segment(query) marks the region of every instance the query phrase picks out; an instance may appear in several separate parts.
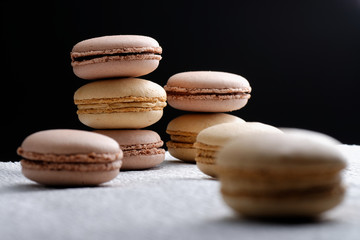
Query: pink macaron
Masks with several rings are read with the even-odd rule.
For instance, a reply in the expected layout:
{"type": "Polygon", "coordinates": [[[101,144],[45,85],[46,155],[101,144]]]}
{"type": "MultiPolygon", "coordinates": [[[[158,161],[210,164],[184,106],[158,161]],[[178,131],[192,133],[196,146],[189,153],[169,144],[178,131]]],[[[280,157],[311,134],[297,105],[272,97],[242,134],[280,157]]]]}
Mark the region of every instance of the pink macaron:
{"type": "Polygon", "coordinates": [[[228,112],[240,109],[246,105],[250,96],[251,88],[249,83],[246,79],[239,75],[225,72],[207,71],[193,71],[189,72],[184,72],[176,74],[170,77],[164,87],[168,96],[168,104],[174,108],[185,111],[206,112],[228,112]]]}
{"type": "Polygon", "coordinates": [[[95,130],[96,133],[99,133],[110,137],[117,141],[124,154],[121,170],[137,170],[148,169],[156,166],[164,161],[165,157],[165,150],[161,147],[163,146],[163,142],[160,137],[155,131],[147,130],[95,130]]]}
{"type": "Polygon", "coordinates": [[[161,58],[162,49],[157,41],[151,37],[136,35],[112,35],[93,38],[82,41],[76,44],[71,51],[71,63],[75,75],[81,78],[90,80],[94,79],[120,77],[135,77],[145,75],[153,71],[157,68],[162,57],[161,58]]]}
{"type": "Polygon", "coordinates": [[[80,130],[64,129],[55,129],[51,130],[45,130],[34,133],[25,138],[17,152],[22,158],[21,163],[23,175],[31,180],[41,184],[55,186],[82,186],[97,185],[111,180],[118,175],[122,162],[123,153],[118,143],[111,138],[97,133],[80,130]]]}

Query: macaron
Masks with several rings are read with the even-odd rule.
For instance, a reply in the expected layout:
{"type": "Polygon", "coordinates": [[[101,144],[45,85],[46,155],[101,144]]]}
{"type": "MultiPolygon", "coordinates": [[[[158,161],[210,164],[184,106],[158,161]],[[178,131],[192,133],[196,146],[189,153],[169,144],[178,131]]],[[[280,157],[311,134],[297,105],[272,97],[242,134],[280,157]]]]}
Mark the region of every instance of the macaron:
{"type": "Polygon", "coordinates": [[[78,108],[77,113],[80,121],[87,126],[97,129],[128,129],[145,128],[155,123],[160,120],[163,114],[163,109],[166,105],[166,92],[161,86],[151,81],[137,78],[123,78],[121,79],[114,79],[110,80],[94,81],[80,87],[74,94],[74,101],[78,108]]]}
{"type": "Polygon", "coordinates": [[[112,35],[93,38],[82,41],[76,44],[71,51],[71,63],[75,75],[80,78],[89,80],[98,79],[118,77],[136,77],[148,74],[157,68],[162,57],[161,58],[162,49],[157,41],[151,37],[136,35],[112,35]]]}
{"type": "Polygon", "coordinates": [[[177,117],[170,121],[167,126],[166,133],[170,135],[171,140],[166,143],[169,152],[173,157],[177,158],[186,162],[190,162],[195,163],[196,150],[194,146],[198,133],[204,129],[217,124],[232,122],[237,122],[241,123],[246,121],[236,116],[230,114],[222,113],[194,113],[192,114],[185,114],[177,117]]]}
{"type": "Polygon", "coordinates": [[[251,88],[248,81],[240,75],[230,73],[214,71],[191,71],[176,74],[170,77],[164,87],[167,93],[169,105],[176,109],[187,111],[204,112],[228,112],[240,109],[246,105],[250,96],[251,88]]]}
{"type": "Polygon", "coordinates": [[[218,168],[217,174],[221,184],[221,191],[224,201],[234,210],[244,216],[266,218],[311,217],[316,216],[339,205],[344,197],[345,190],[342,184],[341,171],[346,165],[346,160],[334,144],[322,142],[294,135],[282,134],[251,135],[245,138],[231,140],[219,151],[216,161],[218,168]]]}
{"type": "Polygon", "coordinates": [[[266,133],[283,134],[282,131],[275,127],[267,124],[256,122],[248,122],[240,123],[237,122],[233,123],[224,123],[209,127],[201,131],[198,135],[194,146],[196,149],[196,155],[195,160],[198,168],[204,173],[212,177],[217,177],[217,168],[215,160],[218,152],[227,142],[234,138],[238,138],[245,139],[250,136],[253,135],[266,133]]]}
{"type": "Polygon", "coordinates": [[[121,170],[137,170],[148,169],[156,166],[163,162],[165,158],[165,150],[161,147],[163,146],[163,142],[160,137],[155,131],[147,130],[96,130],[95,132],[108,136],[112,138],[117,141],[124,154],[121,170]]]}
{"type": "Polygon", "coordinates": [[[118,175],[122,162],[121,160],[123,155],[118,143],[111,138],[103,135],[87,131],[66,129],[54,129],[36,132],[25,138],[21,145],[16,152],[23,158],[20,162],[22,167],[22,172],[24,176],[31,180],[44,185],[65,186],[87,186],[96,185],[107,182],[113,179],[118,175]]]}

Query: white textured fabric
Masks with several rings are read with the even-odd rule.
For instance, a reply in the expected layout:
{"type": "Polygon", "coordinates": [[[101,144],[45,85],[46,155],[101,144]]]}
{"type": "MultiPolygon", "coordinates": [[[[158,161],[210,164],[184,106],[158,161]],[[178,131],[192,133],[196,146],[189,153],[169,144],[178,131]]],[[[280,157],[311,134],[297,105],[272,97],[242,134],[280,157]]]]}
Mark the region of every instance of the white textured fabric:
{"type": "Polygon", "coordinates": [[[338,207],[326,213],[317,222],[287,223],[250,221],[237,216],[222,200],[219,190],[220,186],[218,181],[210,178],[200,172],[194,164],[183,163],[174,159],[168,154],[165,162],[158,167],[150,170],[121,172],[116,179],[99,187],[73,188],[48,188],[32,182],[23,177],[19,163],[4,162],[0,164],[0,236],[1,240],[32,239],[84,239],[88,240],[97,239],[145,239],[150,240],[173,239],[204,239],[208,240],[215,239],[315,239],[359,239],[360,233],[360,146],[340,145],[340,149],[347,156],[348,166],[344,173],[344,178],[348,189],[345,201],[338,207]]]}

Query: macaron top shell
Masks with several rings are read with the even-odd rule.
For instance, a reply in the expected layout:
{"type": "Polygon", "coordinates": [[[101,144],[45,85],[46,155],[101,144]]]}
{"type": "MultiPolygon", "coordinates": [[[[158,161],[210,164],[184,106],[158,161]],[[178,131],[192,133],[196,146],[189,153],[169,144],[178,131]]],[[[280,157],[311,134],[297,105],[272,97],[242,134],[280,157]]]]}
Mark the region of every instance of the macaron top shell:
{"type": "Polygon", "coordinates": [[[109,53],[112,49],[131,48],[139,48],[143,47],[160,48],[159,44],[156,40],[152,38],[147,36],[135,35],[114,35],[108,36],[97,37],[81,41],[75,45],[72,50],[72,55],[76,52],[83,52],[101,50],[109,50],[109,53]]]}
{"type": "Polygon", "coordinates": [[[244,78],[242,76],[230,73],[214,71],[190,71],[176,74],[170,77],[165,87],[166,90],[169,91],[181,92],[182,91],[190,93],[196,93],[200,91],[204,93],[209,92],[209,93],[218,91],[220,94],[223,88],[228,92],[229,90],[243,92],[250,92],[251,88],[248,81],[244,78]]]}
{"type": "Polygon", "coordinates": [[[118,142],[120,146],[120,147],[128,145],[150,144],[162,142],[162,141],[160,137],[156,132],[149,130],[97,130],[94,132],[98,133],[103,134],[112,138],[118,142]]]}
{"type": "Polygon", "coordinates": [[[341,142],[334,138],[330,136],[323,133],[318,132],[310,130],[305,129],[293,128],[280,128],[285,134],[294,135],[308,139],[316,140],[316,141],[329,143],[334,144],[341,144],[341,142]]]}
{"type": "Polygon", "coordinates": [[[92,82],[82,86],[75,92],[74,96],[74,100],[93,99],[105,98],[109,98],[128,97],[128,96],[137,97],[160,98],[164,101],[166,100],[166,93],[164,89],[159,85],[153,82],[144,79],[134,78],[122,78],[120,79],[115,79],[98,81],[92,82]]]}
{"type": "Polygon", "coordinates": [[[283,132],[277,128],[263,123],[255,122],[247,122],[243,123],[224,123],[209,127],[203,130],[198,134],[197,138],[197,142],[208,145],[218,146],[222,146],[228,141],[234,138],[246,139],[249,136],[256,134],[263,134],[267,133],[282,134],[283,132]]]}
{"type": "Polygon", "coordinates": [[[91,132],[79,130],[65,129],[55,129],[51,130],[45,130],[34,133],[25,138],[21,145],[22,151],[29,152],[44,154],[71,155],[69,154],[87,154],[93,152],[99,154],[105,154],[112,153],[116,154],[121,152],[119,145],[117,142],[109,137],[99,134],[91,132]]]}
{"type": "Polygon", "coordinates": [[[247,168],[264,166],[268,168],[275,168],[275,170],[288,169],[295,166],[299,171],[305,167],[310,171],[324,172],[328,170],[342,170],[346,165],[346,161],[344,157],[334,145],[329,143],[320,143],[319,141],[308,139],[294,135],[280,134],[264,134],[262,135],[255,135],[249,136],[245,139],[233,139],[226,144],[219,152],[216,162],[219,166],[233,168],[233,167],[240,168],[247,167],[247,168]],[[313,169],[312,166],[322,166],[321,168],[313,169]]]}
{"type": "Polygon", "coordinates": [[[197,133],[206,128],[213,125],[222,123],[231,122],[237,122],[242,123],[246,121],[236,116],[230,114],[222,113],[207,113],[203,114],[199,113],[195,113],[193,114],[188,114],[182,115],[170,121],[167,127],[168,132],[174,131],[178,131],[189,132],[197,133]]]}

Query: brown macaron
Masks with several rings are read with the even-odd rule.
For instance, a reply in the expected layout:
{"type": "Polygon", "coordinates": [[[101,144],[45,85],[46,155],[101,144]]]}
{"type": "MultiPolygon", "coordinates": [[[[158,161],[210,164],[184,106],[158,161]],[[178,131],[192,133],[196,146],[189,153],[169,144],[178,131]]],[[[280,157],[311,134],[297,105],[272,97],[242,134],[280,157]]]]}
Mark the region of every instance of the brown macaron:
{"type": "Polygon", "coordinates": [[[156,166],[164,161],[165,157],[165,150],[161,147],[163,146],[163,142],[160,137],[156,132],[149,130],[96,130],[95,132],[108,136],[112,138],[117,141],[124,154],[121,170],[137,170],[148,169],[156,166]]]}
{"type": "Polygon", "coordinates": [[[117,176],[122,163],[121,161],[123,154],[117,142],[109,137],[99,134],[91,132],[79,130],[61,129],[39,131],[26,137],[16,152],[24,158],[21,161],[22,171],[23,175],[29,179],[44,185],[67,186],[86,186],[97,185],[111,180],[117,176]]]}
{"type": "Polygon", "coordinates": [[[105,78],[120,77],[136,77],[148,74],[157,68],[161,59],[162,48],[161,48],[156,40],[150,37],[137,35],[112,35],[93,38],[82,41],[76,44],[71,51],[71,63],[74,72],[78,77],[89,80],[105,78]]]}

